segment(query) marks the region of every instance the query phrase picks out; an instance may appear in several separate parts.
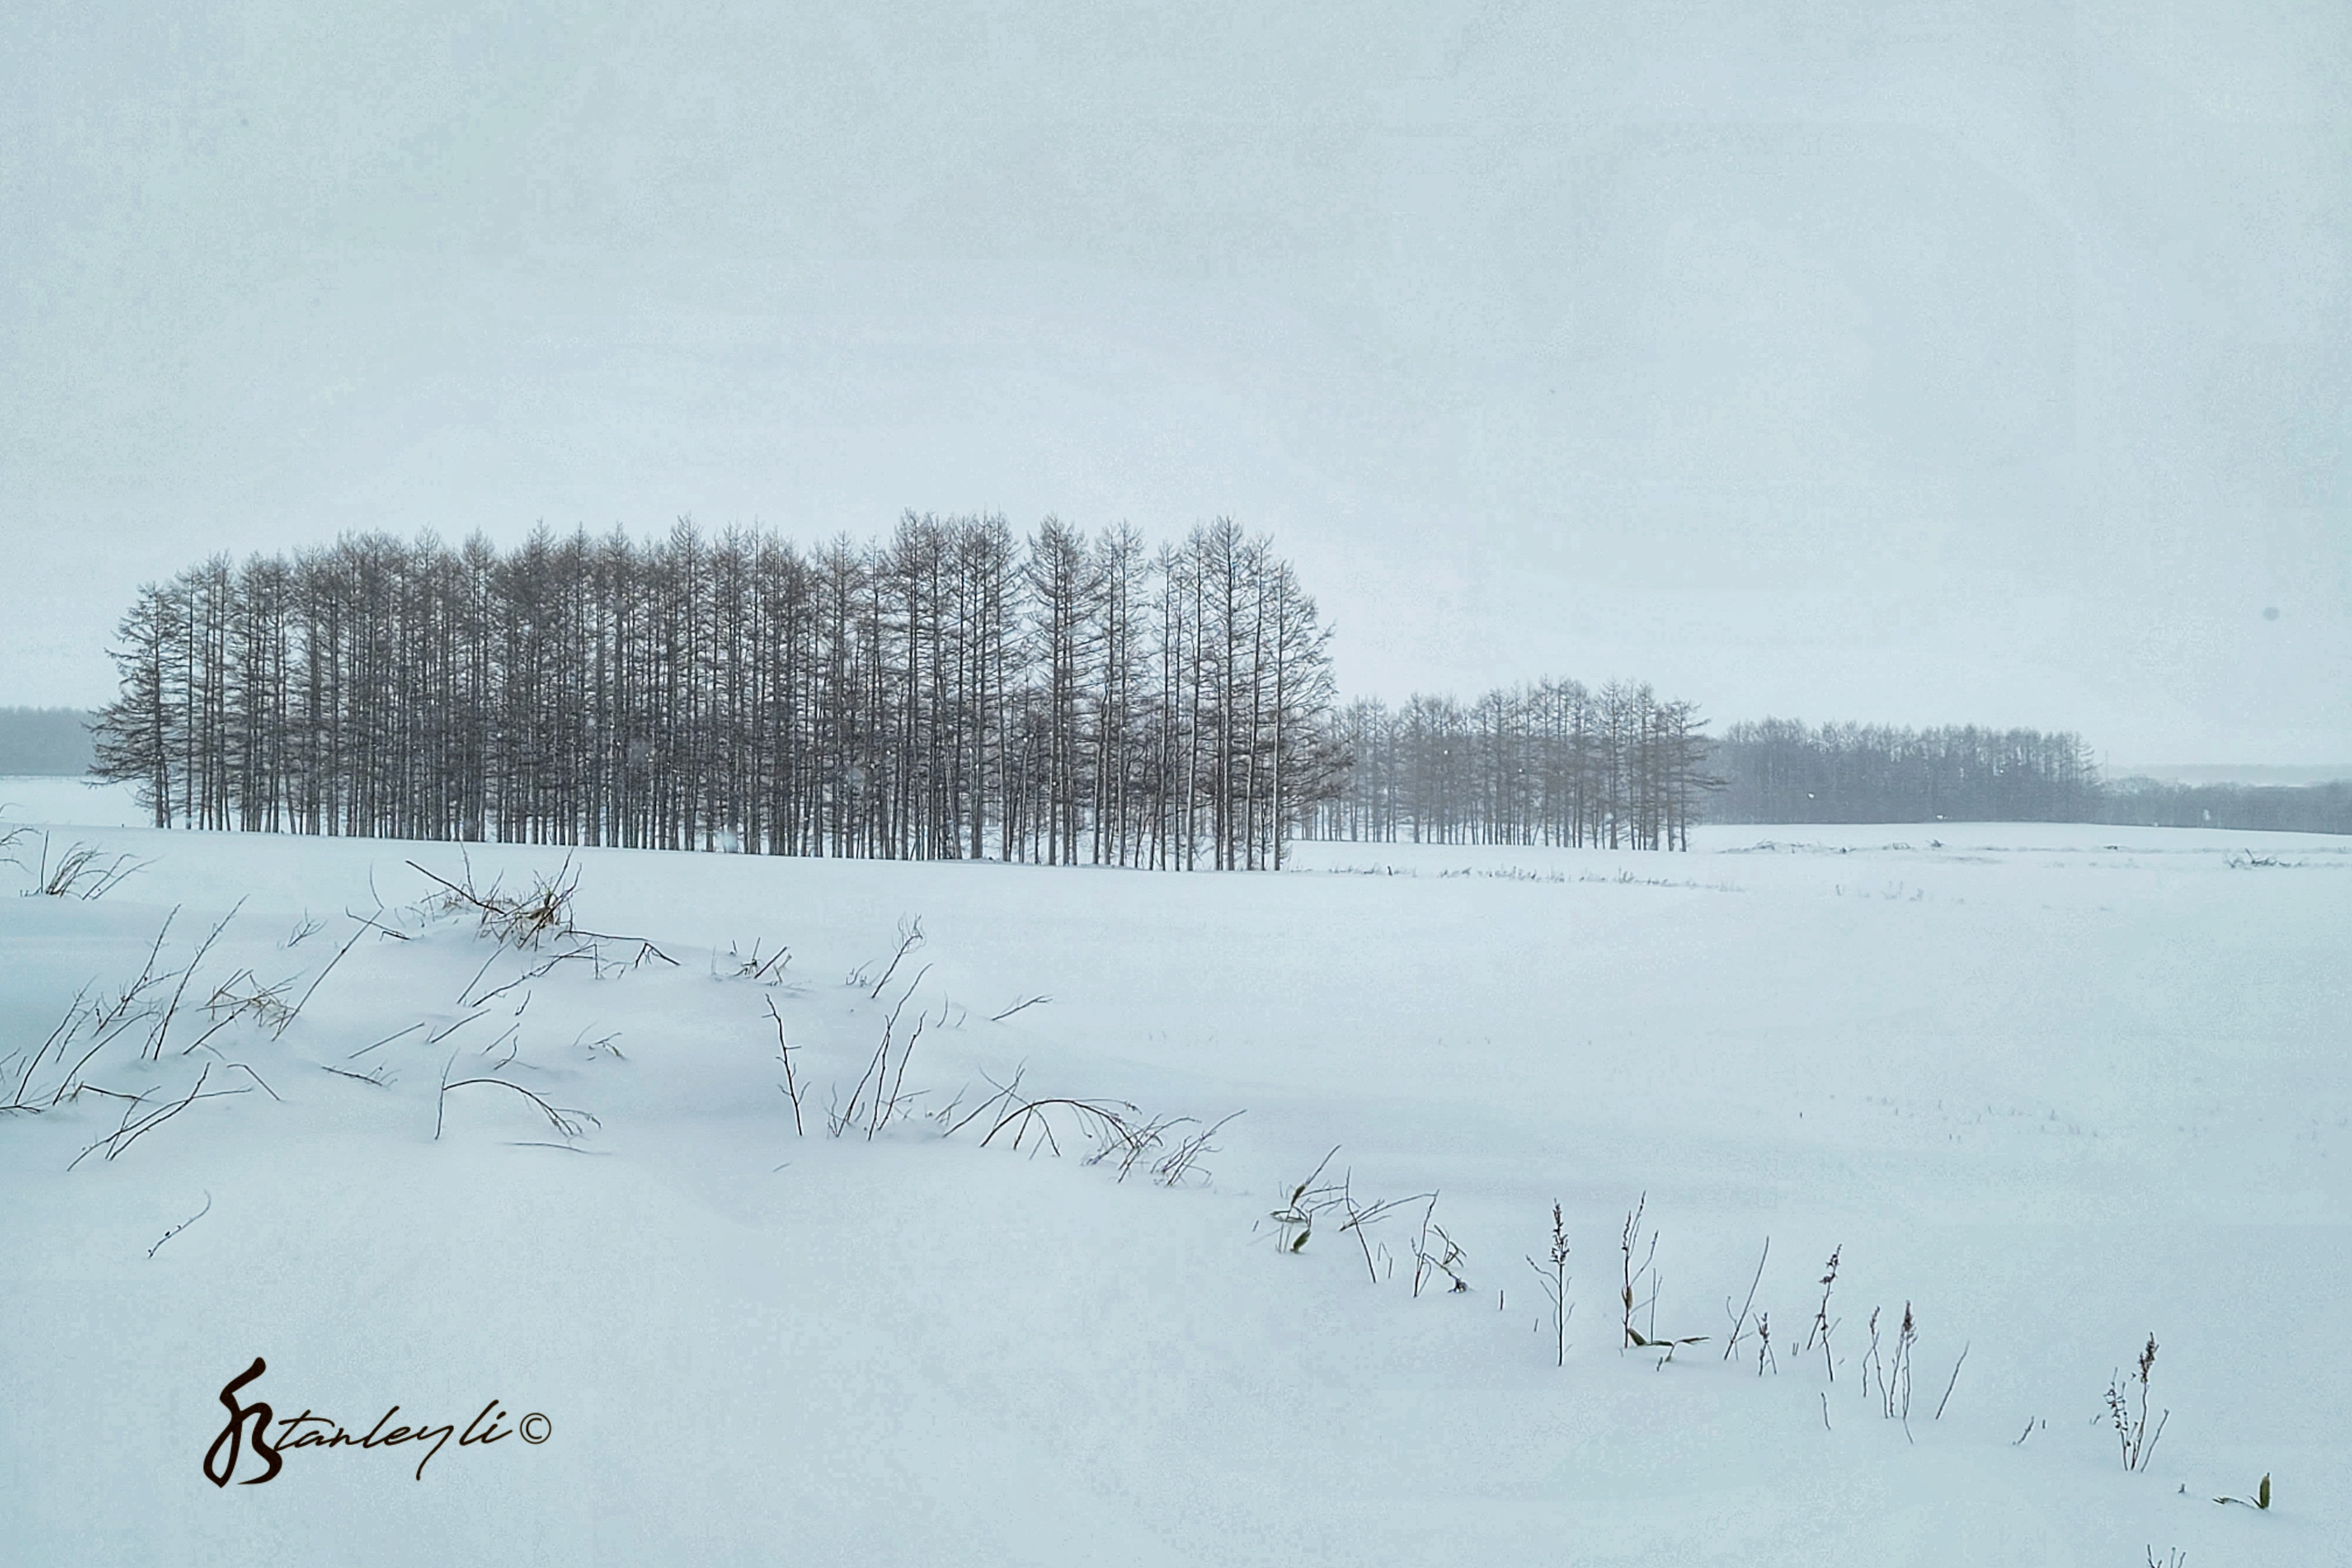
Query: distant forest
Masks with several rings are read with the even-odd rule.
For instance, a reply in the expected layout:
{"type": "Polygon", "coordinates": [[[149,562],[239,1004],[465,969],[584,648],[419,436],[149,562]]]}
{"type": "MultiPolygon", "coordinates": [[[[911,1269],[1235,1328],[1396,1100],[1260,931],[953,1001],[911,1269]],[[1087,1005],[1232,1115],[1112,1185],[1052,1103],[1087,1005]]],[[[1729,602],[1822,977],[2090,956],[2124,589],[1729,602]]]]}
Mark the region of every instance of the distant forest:
{"type": "Polygon", "coordinates": [[[1341,782],[1307,820],[1306,831],[1321,838],[1416,842],[1538,844],[1645,849],[1688,849],[1688,830],[1720,781],[1709,772],[1710,743],[1691,703],[1659,700],[1648,685],[1612,682],[1596,692],[1573,680],[1549,680],[1517,689],[1491,691],[1467,706],[1450,697],[1417,696],[1397,708],[1374,700],[1352,702],[1336,716],[1333,750],[1349,764],[1341,782]]]}
{"type": "Polygon", "coordinates": [[[0,706],[0,775],[79,776],[89,772],[94,755],[89,727],[90,716],[78,709],[0,706]]]}
{"type": "Polygon", "coordinates": [[[1394,710],[1376,702],[1353,702],[1337,714],[1338,750],[1352,763],[1342,788],[1316,810],[1304,830],[1316,837],[1395,841],[1686,848],[1689,823],[1823,823],[2040,821],[2352,833],[2352,781],[2301,787],[2161,784],[2139,778],[2103,783],[2079,736],[1962,726],[1925,729],[1772,720],[1733,724],[1721,737],[1706,737],[1688,704],[1658,701],[1646,686],[1613,683],[1595,693],[1570,680],[1490,693],[1467,706],[1448,698],[1418,697],[1394,710]]]}
{"type": "Polygon", "coordinates": [[[1719,742],[1710,762],[1726,784],[1708,813],[1715,821],[1763,823],[1969,821],[2079,821],[2095,815],[2102,791],[2087,747],[2076,734],[1953,727],[1923,730],[1849,724],[1810,727],[1796,721],[1770,719],[1731,725],[1719,742]]]}
{"type": "Polygon", "coordinates": [[[1086,536],[1050,518],[1024,539],[999,517],[906,516],[887,538],[802,549],[766,533],[677,527],[657,541],[540,531],[515,550],[367,534],[288,557],[215,558],[142,592],[119,629],[120,695],[78,737],[77,715],[0,709],[0,773],[79,770],[134,784],[158,826],[896,858],[980,858],[1181,868],[1278,867],[1291,838],[1686,849],[1693,822],[2076,821],[2352,832],[2352,784],[2294,788],[2102,782],[2079,736],[2030,731],[1744,721],[1712,737],[1693,707],[1637,683],[1548,680],[1477,697],[1337,703],[1318,609],[1271,542],[1223,519],[1155,549],[1125,526],[1086,536]]]}
{"type": "Polygon", "coordinates": [[[2161,783],[2142,778],[2102,780],[2078,735],[1967,727],[1927,729],[1765,720],[1731,725],[1706,763],[1723,785],[1706,805],[1709,820],[1728,822],[1777,823],[1963,821],[2069,821],[2115,824],[2352,833],[2352,781],[2298,786],[2161,783]]]}
{"type": "Polygon", "coordinates": [[[2352,834],[2352,779],[2298,786],[2168,783],[2129,777],[2105,787],[2097,821],[2120,825],[2218,828],[2255,831],[2284,831],[2352,834]]]}

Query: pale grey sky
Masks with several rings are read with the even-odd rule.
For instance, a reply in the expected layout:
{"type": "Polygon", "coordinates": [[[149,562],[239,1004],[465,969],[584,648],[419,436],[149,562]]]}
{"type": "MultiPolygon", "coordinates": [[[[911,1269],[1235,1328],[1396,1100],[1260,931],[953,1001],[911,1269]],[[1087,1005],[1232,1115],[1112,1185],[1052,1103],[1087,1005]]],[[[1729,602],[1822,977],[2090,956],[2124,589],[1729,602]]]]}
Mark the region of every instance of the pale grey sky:
{"type": "Polygon", "coordinates": [[[107,637],[135,587],[214,550],[274,550],[363,527],[517,539],[532,526],[759,522],[805,538],[885,529],[903,507],[1134,523],[1160,538],[1222,512],[1274,533],[1336,624],[1342,689],[1392,696],[1549,674],[1643,676],[1712,713],[2079,727],[2114,763],[2352,761],[2352,5],[1759,3],[1339,5],[387,5],[17,4],[0,25],[0,703],[96,704],[111,690],[107,637]]]}

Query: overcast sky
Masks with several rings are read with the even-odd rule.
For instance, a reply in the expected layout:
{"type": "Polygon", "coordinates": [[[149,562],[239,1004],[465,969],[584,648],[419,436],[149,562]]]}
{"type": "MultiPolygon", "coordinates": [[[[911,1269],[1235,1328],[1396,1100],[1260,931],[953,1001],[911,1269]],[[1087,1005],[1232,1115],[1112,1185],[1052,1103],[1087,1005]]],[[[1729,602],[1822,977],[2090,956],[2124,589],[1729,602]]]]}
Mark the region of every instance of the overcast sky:
{"type": "Polygon", "coordinates": [[[1711,714],[2076,727],[2113,763],[2352,761],[2352,5],[1974,4],[1074,5],[412,5],[13,4],[0,17],[0,703],[98,704],[112,691],[109,633],[136,587],[213,551],[275,550],[364,528],[518,539],[532,527],[760,523],[803,538],[884,530],[903,508],[1136,524],[1157,538],[1223,512],[1273,533],[1333,622],[1343,692],[1393,696],[1557,674],[1643,677],[1711,714]]]}

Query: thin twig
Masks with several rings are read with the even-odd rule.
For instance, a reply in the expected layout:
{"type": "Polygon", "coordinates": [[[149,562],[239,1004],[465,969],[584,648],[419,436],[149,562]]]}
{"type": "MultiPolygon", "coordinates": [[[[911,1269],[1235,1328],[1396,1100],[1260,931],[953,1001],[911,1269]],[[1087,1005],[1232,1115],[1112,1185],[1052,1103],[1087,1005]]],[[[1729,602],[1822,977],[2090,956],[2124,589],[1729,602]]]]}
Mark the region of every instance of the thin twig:
{"type": "Polygon", "coordinates": [[[1011,1084],[998,1086],[993,1079],[986,1079],[999,1092],[982,1103],[967,1114],[948,1127],[945,1136],[951,1137],[998,1104],[1009,1102],[1015,1097],[1022,1078],[1025,1073],[1025,1063],[1015,1070],[1011,1084]]]}
{"type": "Polygon", "coordinates": [[[448,1073],[453,1070],[457,1052],[453,1051],[445,1068],[436,1097],[436,1119],[434,1141],[439,1141],[443,1131],[446,1107],[446,1096],[449,1084],[448,1073]]]}
{"type": "Polygon", "coordinates": [[[101,1147],[107,1148],[106,1159],[111,1161],[124,1152],[142,1135],[179,1113],[199,1099],[223,1097],[251,1092],[245,1089],[203,1092],[203,1085],[209,1071],[209,1064],[200,1073],[198,1079],[187,1096],[152,1112],[134,1124],[128,1121],[130,1113],[126,1110],[124,1122],[113,1133],[86,1147],[67,1167],[70,1170],[90,1153],[101,1147]]]}
{"type": "Polygon", "coordinates": [[[150,1060],[159,1060],[172,1023],[190,979],[215,943],[241,909],[245,900],[241,898],[205,937],[181,973],[172,997],[143,1055],[150,1060]]]}
{"type": "Polygon", "coordinates": [[[25,1097],[31,1077],[53,1045],[62,1051],[79,1030],[79,1019],[91,982],[86,981],[77,993],[68,1008],[25,1068],[11,1102],[5,1109],[37,1109],[28,1104],[25,1097]]]}
{"type": "Polygon", "coordinates": [[[425,1044],[436,1044],[454,1034],[460,1029],[486,1016],[477,1011],[457,1020],[428,1036],[425,1044]]]}
{"type": "Polygon", "coordinates": [[[877,999],[898,967],[909,951],[922,944],[925,939],[922,932],[920,916],[917,915],[908,923],[902,923],[899,929],[901,937],[899,947],[870,994],[870,999],[877,999]]]}
{"type": "Polygon", "coordinates": [[[384,929],[362,917],[353,917],[361,920],[361,930],[355,932],[312,981],[300,998],[280,1021],[273,1034],[273,1038],[281,1038],[286,1029],[299,1015],[318,988],[368,928],[384,929]]]}
{"type": "Polygon", "coordinates": [[[1209,1144],[1209,1140],[1225,1125],[1245,1112],[1237,1110],[1181,1142],[1174,1150],[1154,1167],[1153,1174],[1162,1186],[1172,1187],[1180,1184],[1191,1172],[1199,1157],[1203,1154],[1216,1152],[1209,1144]]]}
{"type": "MultiPolygon", "coordinates": [[[[445,1082],[440,1092],[441,1097],[456,1088],[478,1085],[494,1085],[507,1088],[530,1101],[550,1121],[559,1133],[567,1138],[579,1137],[584,1131],[580,1123],[570,1120],[571,1115],[581,1117],[592,1124],[598,1120],[584,1111],[560,1110],[531,1091],[509,1081],[493,1077],[481,1077],[454,1082],[445,1082]]],[[[436,1124],[436,1140],[439,1130],[436,1124]]]]}
{"type": "Polygon", "coordinates": [[[682,967],[650,940],[640,936],[597,933],[575,927],[568,927],[563,935],[602,941],[638,944],[639,951],[631,965],[632,968],[651,957],[675,967],[682,967]]]}
{"type": "Polygon", "coordinates": [[[204,1207],[195,1214],[167,1230],[148,1251],[147,1257],[151,1261],[162,1246],[208,1213],[213,1202],[208,1190],[205,1190],[204,1207]]]}
{"type": "Polygon", "coordinates": [[[475,974],[461,989],[457,1000],[460,1005],[478,1006],[480,1003],[467,1004],[465,999],[504,950],[503,945],[493,949],[475,974]]]}
{"type": "Polygon", "coordinates": [[[803,1122],[801,1098],[787,1041],[784,1024],[771,997],[767,1000],[767,1007],[775,1024],[779,1040],[779,1051],[786,1075],[784,1088],[792,1105],[794,1117],[796,1135],[806,1136],[803,1122]]]}
{"type": "Polygon", "coordinates": [[[112,1037],[101,1035],[65,1075],[50,1103],[53,1107],[74,1088],[75,1080],[89,1061],[112,1037]]]}
{"type": "Polygon", "coordinates": [[[360,922],[363,926],[376,930],[381,935],[404,942],[411,940],[410,935],[393,927],[383,925],[366,916],[360,915],[347,908],[345,912],[346,915],[360,922]]]}
{"type": "Polygon", "coordinates": [[[1932,1418],[1937,1420],[1940,1419],[1969,1349],[1969,1345],[1964,1343],[1964,1348],[1952,1371],[1949,1380],[1932,1418]]]}
{"type": "Polygon", "coordinates": [[[406,1035],[428,1027],[428,1019],[419,1021],[349,1054],[345,1060],[353,1060],[406,1035]]]}
{"type": "Polygon", "coordinates": [[[498,906],[487,902],[467,887],[462,887],[427,870],[410,859],[405,863],[442,887],[457,899],[486,914],[496,915],[503,912],[498,906]]]}
{"type": "Polygon", "coordinates": [[[900,1099],[905,1072],[914,1048],[924,1030],[926,1019],[919,1013],[913,1032],[901,1050],[887,1103],[877,1103],[877,1125],[887,1121],[895,1113],[900,1099]]]}
{"type": "Polygon", "coordinates": [[[1724,1360],[1729,1360],[1741,1337],[1746,1317],[1752,1305],[1769,1254],[1769,1235],[1765,1239],[1758,1268],[1746,1300],[1735,1319],[1732,1332],[1724,1354],[1724,1360]]]}
{"type": "Polygon", "coordinates": [[[480,1008],[495,998],[530,981],[545,977],[561,962],[585,958],[595,964],[599,957],[593,949],[578,949],[552,955],[536,967],[528,969],[510,981],[484,992],[469,1003],[461,1003],[470,1008],[480,1008]]]}
{"type": "Polygon", "coordinates": [[[276,1102],[283,1103],[282,1098],[249,1066],[242,1062],[227,1062],[226,1065],[245,1072],[276,1102]]]}

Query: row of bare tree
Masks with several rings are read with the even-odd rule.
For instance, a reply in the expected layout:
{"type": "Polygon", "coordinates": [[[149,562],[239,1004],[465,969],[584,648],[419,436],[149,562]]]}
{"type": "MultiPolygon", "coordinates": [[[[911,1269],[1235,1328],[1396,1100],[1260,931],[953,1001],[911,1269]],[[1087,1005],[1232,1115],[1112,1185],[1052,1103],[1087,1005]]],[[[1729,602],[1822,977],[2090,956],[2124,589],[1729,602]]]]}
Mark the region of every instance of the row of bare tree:
{"type": "Polygon", "coordinates": [[[121,695],[98,719],[98,773],[135,782],[161,826],[906,858],[992,858],[1167,867],[1278,865],[1289,832],[1340,787],[1326,632],[1289,564],[1228,519],[1155,551],[1125,526],[1087,537],[1050,518],[1024,541],[999,517],[907,515],[888,539],[803,549],[766,533],[705,534],[683,522],[657,544],[541,531],[517,550],[368,535],[287,557],[217,558],[143,591],[120,627],[121,695]]]}
{"type": "Polygon", "coordinates": [[[1703,797],[1718,783],[1706,771],[1709,743],[1689,702],[1660,702],[1648,685],[1613,681],[1595,692],[1572,680],[1549,680],[1517,689],[1490,691],[1469,706],[1446,696],[1416,696],[1398,708],[1373,700],[1349,703],[1337,717],[1340,748],[1353,760],[1345,789],[1321,803],[1307,826],[1317,837],[1387,841],[1568,845],[1644,849],[1685,849],[1703,797]]]}
{"type": "Polygon", "coordinates": [[[1719,821],[2148,821],[2347,831],[2338,796],[2103,784],[2079,736],[2028,730],[1749,722],[1712,739],[1689,703],[1659,700],[1646,685],[1550,680],[1482,695],[1334,705],[1327,632],[1289,563],[1225,518],[1155,550],[1124,525],[1087,537],[1050,517],[1024,540],[999,517],[906,517],[887,539],[803,549],[763,532],[702,533],[684,521],[659,542],[539,532],[518,550],[365,535],[287,557],[215,558],[142,591],[120,627],[121,695],[94,723],[99,776],[134,782],[160,826],[909,858],[984,858],[1183,868],[1278,866],[1288,837],[1685,850],[1700,810],[1719,821]]]}
{"type": "Polygon", "coordinates": [[[2082,737],[2073,733],[1972,727],[1907,727],[1766,719],[1732,725],[1720,741],[1714,763],[1727,783],[1711,814],[1722,821],[1764,823],[1967,821],[2099,821],[2105,799],[2095,762],[2082,737]]]}

